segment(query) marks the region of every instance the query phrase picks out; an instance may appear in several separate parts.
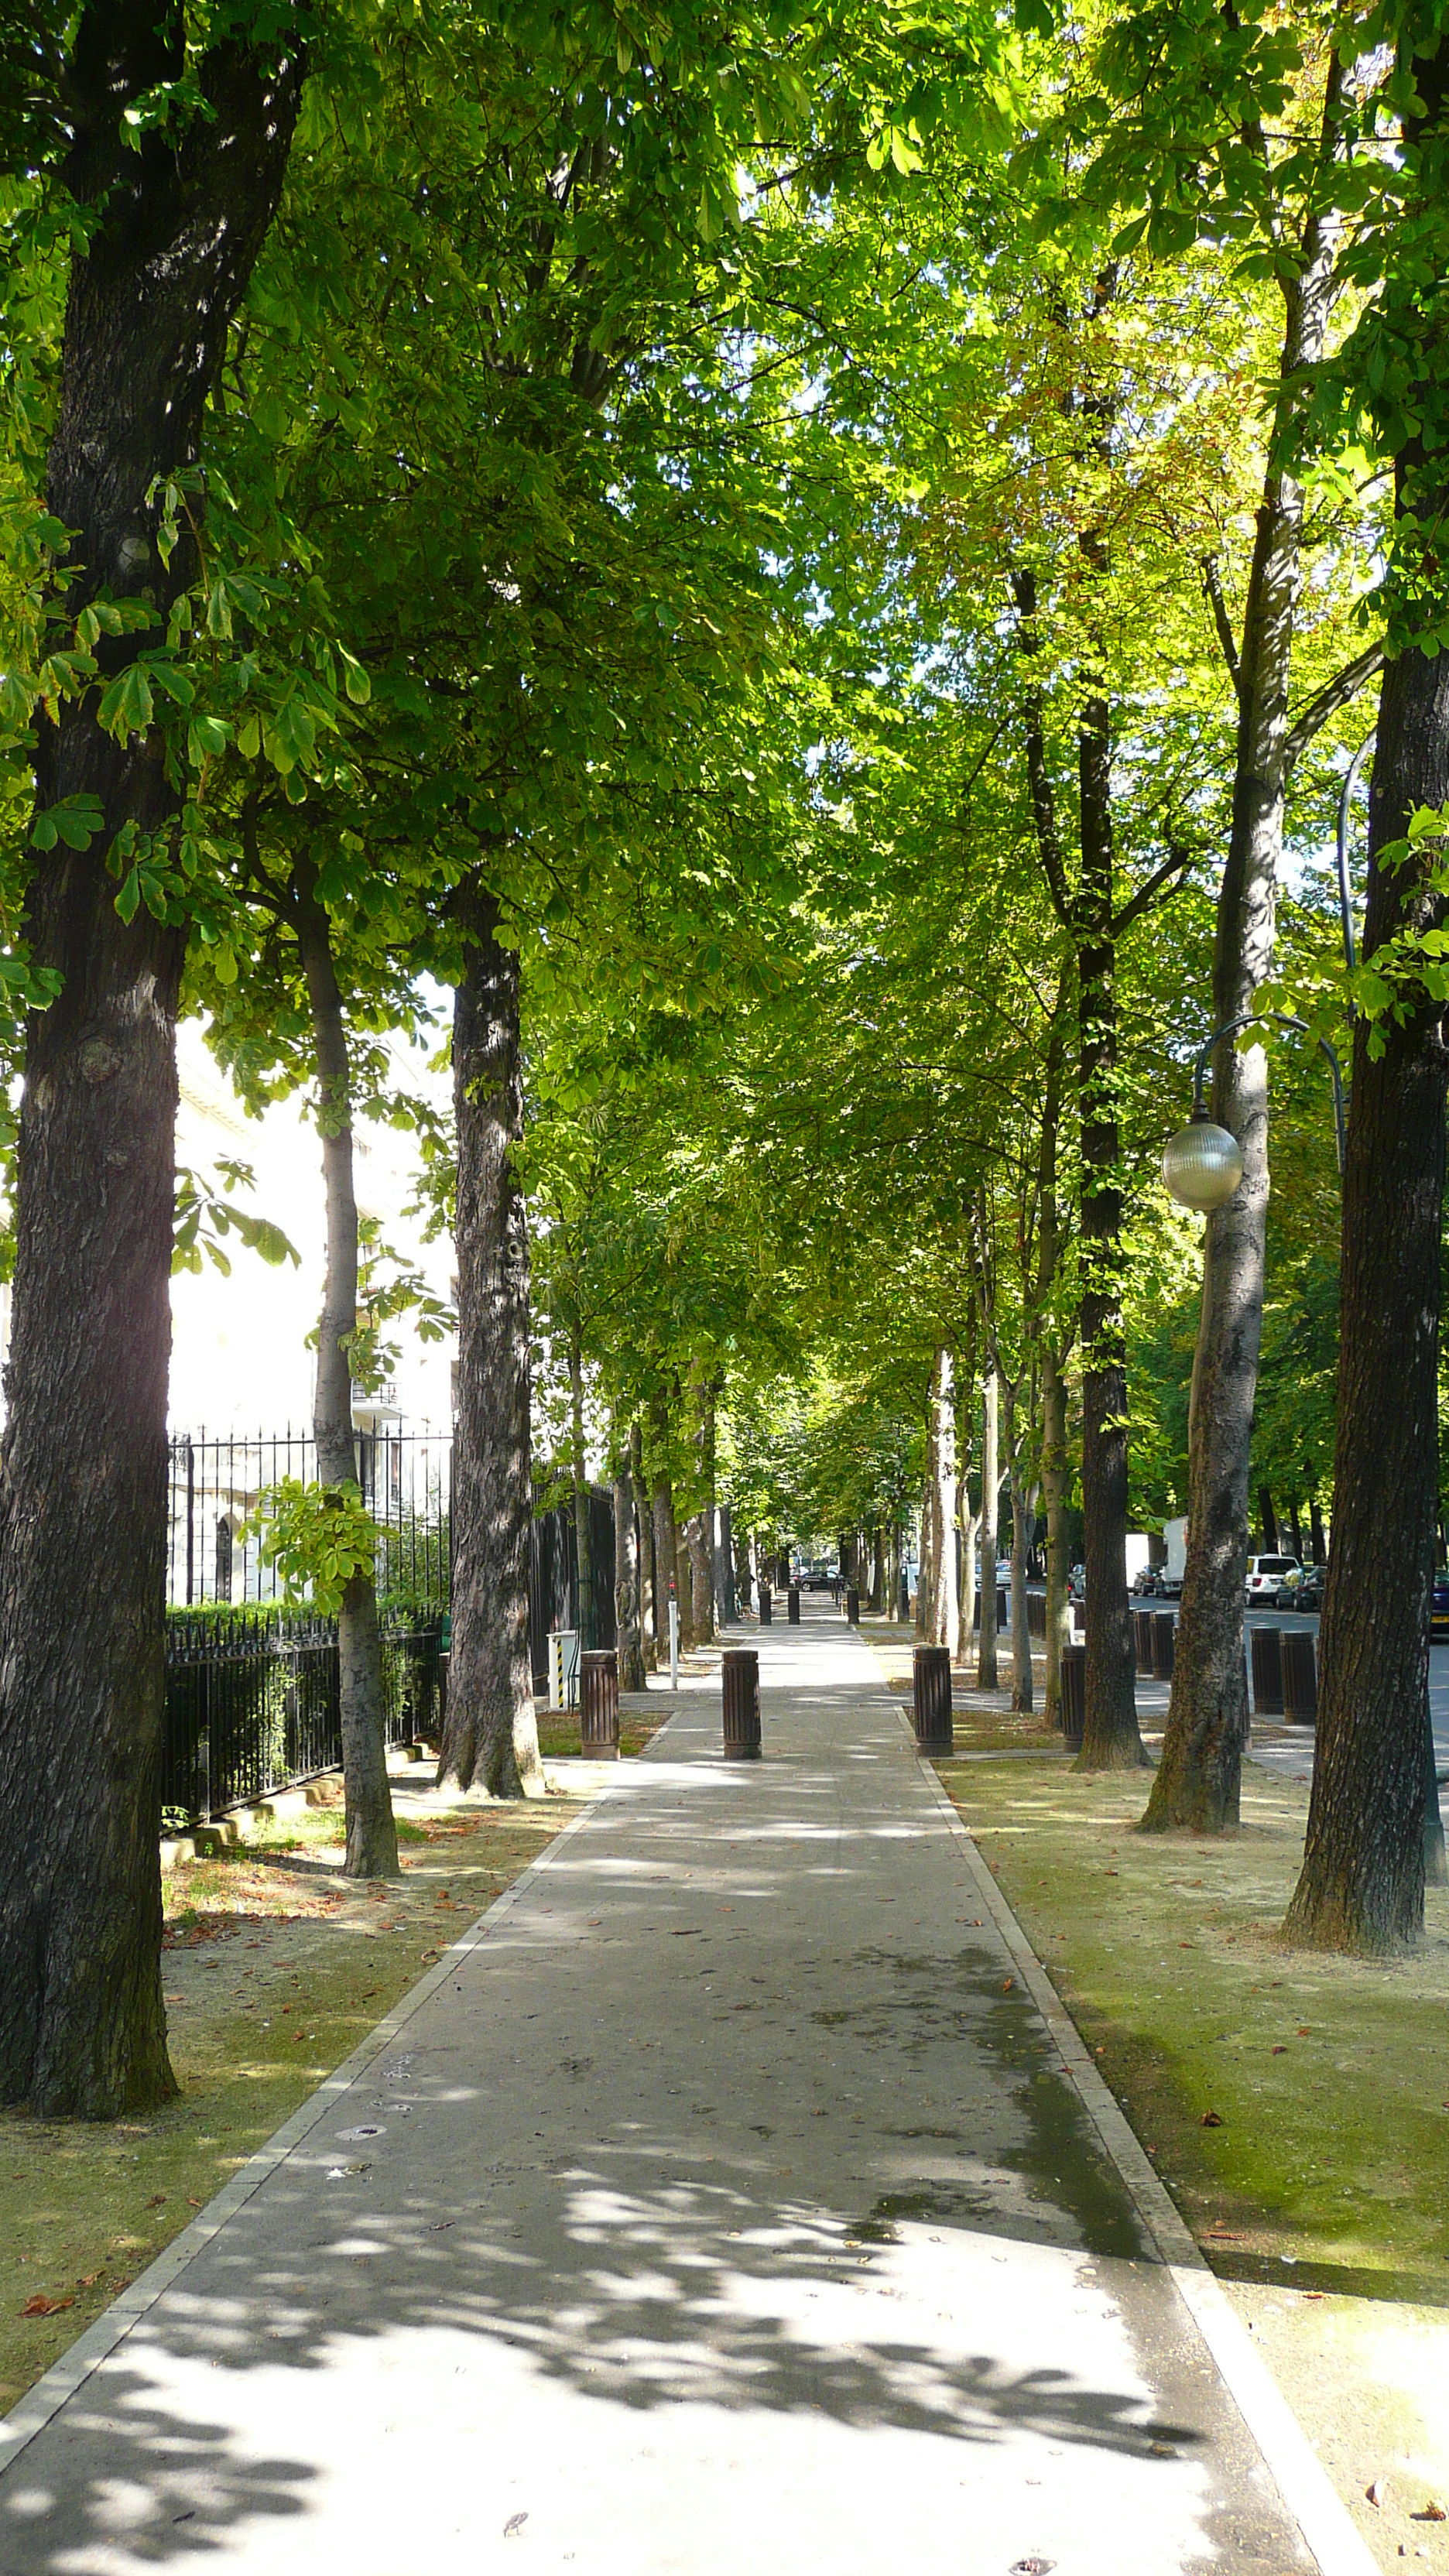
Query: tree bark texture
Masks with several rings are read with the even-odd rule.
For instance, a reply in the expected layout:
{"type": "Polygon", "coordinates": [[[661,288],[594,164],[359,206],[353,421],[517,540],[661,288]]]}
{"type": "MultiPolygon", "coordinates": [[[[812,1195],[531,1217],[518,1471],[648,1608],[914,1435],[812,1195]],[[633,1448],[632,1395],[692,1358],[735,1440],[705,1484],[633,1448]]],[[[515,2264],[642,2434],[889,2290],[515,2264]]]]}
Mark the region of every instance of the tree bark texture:
{"type": "Polygon", "coordinates": [[[956,1638],[957,1606],[955,1543],[957,1498],[954,1363],[950,1349],[942,1344],[936,1351],[932,1369],[928,1429],[928,1461],[931,1478],[931,1517],[932,1539],[931,1586],[925,1635],[927,1643],[951,1648],[956,1638]]]}
{"type": "MultiPolygon", "coordinates": [[[[357,1326],[358,1240],[349,1052],[343,1000],[336,973],[328,918],[316,895],[314,872],[304,867],[294,877],[297,936],[308,993],[317,1070],[326,1227],[326,1262],[314,1399],[314,1426],[319,1480],[325,1488],[358,1487],[349,1345],[357,1326]]],[[[346,1875],[365,1878],[395,1877],[399,1867],[386,1764],[381,1645],[373,1570],[369,1567],[347,1581],[338,1612],[341,1726],[346,1810],[346,1875]]]]}
{"type": "Polygon", "coordinates": [[[639,1618],[642,1659],[646,1673],[658,1669],[659,1616],[655,1566],[654,1524],[644,1475],[642,1427],[636,1416],[631,1425],[629,1451],[631,1481],[638,1508],[639,1524],[640,1588],[639,1618]]]}
{"type": "Polygon", "coordinates": [[[586,1441],[585,1436],[583,1367],[581,1337],[576,1327],[570,1339],[569,1368],[572,1436],[572,1467],[577,1586],[577,1613],[580,1652],[594,1648],[597,1627],[594,1605],[596,1577],[591,1541],[586,1441]]]}
{"type": "MultiPolygon", "coordinates": [[[[1244,1625],[1250,1447],[1260,1348],[1269,1175],[1267,1061],[1264,1049],[1227,1039],[1214,1052],[1213,1117],[1236,1137],[1243,1155],[1243,1180],[1231,1201],[1206,1220],[1202,1298],[1191,1394],[1186,1555],[1168,1721],[1142,1829],[1232,1830],[1239,1822],[1241,1762],[1250,1724],[1244,1673],[1244,1625]]],[[[1235,680],[1238,707],[1232,823],[1217,912],[1213,976],[1214,1027],[1222,1027],[1252,1008],[1257,987],[1271,971],[1278,869],[1290,764],[1289,692],[1294,628],[1302,581],[1302,493],[1295,480],[1270,464],[1259,509],[1235,680]]],[[[1332,296],[1332,232],[1315,222],[1305,240],[1305,266],[1287,286],[1283,378],[1296,378],[1320,356],[1332,296]]]]}
{"type": "Polygon", "coordinates": [[[977,1669],[977,1688],[996,1690],[998,1686],[997,1643],[997,1594],[996,1575],[1000,1474],[999,1407],[999,1379],[994,1369],[989,1369],[983,1381],[982,1496],[979,1543],[981,1606],[977,1669]]]}
{"type": "MultiPolygon", "coordinates": [[[[36,860],[24,925],[34,964],[59,976],[59,999],[29,1021],[20,1126],[12,1341],[8,1360],[0,1582],[0,2099],[52,2117],[110,2118],[172,2095],[161,1987],[159,1838],[166,1532],[166,1418],[176,1090],[174,1032],[185,932],[142,911],[123,924],[105,854],[125,825],[166,845],[180,808],[155,732],[120,743],[98,726],[94,691],[38,727],[37,808],[83,793],[100,801],[102,829],[84,853],[60,846],[36,860]]],[[[126,108],[185,65],[181,9],[117,10],[94,0],[82,10],[64,79],[74,139],[64,177],[96,221],[72,260],[46,506],[75,536],[52,626],[58,644],[96,594],[149,599],[161,616],[197,570],[189,543],[160,563],[152,482],[196,461],[205,402],[283,181],[303,75],[299,54],[267,61],[236,41],[208,47],[193,67],[208,108],[179,129],[127,135],[126,108]]],[[[103,638],[96,657],[109,680],[147,639],[103,638]]]]}
{"type": "MultiPolygon", "coordinates": [[[[1437,1399],[1441,1238],[1445,1165],[1446,1056],[1441,1005],[1421,997],[1400,1022],[1387,1015],[1376,1026],[1384,1051],[1371,1053],[1367,1023],[1356,1025],[1344,1188],[1333,1532],[1321,1626],[1317,1743],[1303,1869],[1285,1921],[1288,1936],[1311,1946],[1387,1956],[1416,1941],[1423,1924],[1429,1621],[1438,1501],[1437,1399]]],[[[1388,865],[1381,854],[1403,838],[1414,807],[1449,802],[1449,662],[1408,649],[1387,666],[1383,683],[1370,812],[1370,865],[1363,949],[1367,959],[1397,933],[1437,928],[1444,906],[1426,881],[1443,845],[1388,865]]]]}
{"type": "Polygon", "coordinates": [[[623,1691],[644,1691],[646,1684],[639,1615],[639,1549],[635,1518],[635,1487],[627,1465],[621,1468],[614,1485],[615,1553],[614,1581],[619,1689],[623,1691]]]}
{"type": "Polygon", "coordinates": [[[1106,699],[1093,697],[1084,707],[1078,735],[1081,827],[1081,879],[1075,901],[1082,1171],[1081,1238],[1083,1287],[1080,1302],[1083,1434],[1082,1469],[1085,1584],[1085,1717],[1079,1769],[1140,1767],[1146,1760],[1136,1717],[1134,1648],[1127,1583],[1128,1438],[1123,1279],[1121,1144],[1117,1104],[1117,1033],[1110,717],[1106,699]]]}
{"type": "Polygon", "coordinates": [[[1062,1726],[1061,1659],[1063,1646],[1071,1641],[1070,1576],[1068,1514],[1070,1475],[1067,1442],[1067,1385],[1058,1353],[1049,1335],[1044,1339],[1042,1353],[1043,1447],[1042,1461],[1047,1523],[1044,1723],[1057,1730],[1062,1726]]]}
{"type": "MultiPolygon", "coordinates": [[[[667,1663],[669,1640],[669,1601],[677,1596],[677,1542],[672,1482],[669,1470],[669,1421],[667,1400],[655,1397],[650,1406],[651,1457],[654,1477],[653,1512],[656,1582],[661,1656],[667,1663]]],[[[680,1627],[685,1626],[681,1612],[680,1627]]]]}
{"type": "Polygon", "coordinates": [[[497,899],[472,883],[455,897],[466,941],[454,1008],[453,1075],[458,1161],[456,1228],[458,1350],[453,1475],[452,1638],[447,1720],[437,1777],[513,1799],[543,1787],[533,1695],[528,1589],[532,1517],[529,1249],[526,1208],[512,1159],[523,1128],[518,957],[500,943],[497,899]]]}

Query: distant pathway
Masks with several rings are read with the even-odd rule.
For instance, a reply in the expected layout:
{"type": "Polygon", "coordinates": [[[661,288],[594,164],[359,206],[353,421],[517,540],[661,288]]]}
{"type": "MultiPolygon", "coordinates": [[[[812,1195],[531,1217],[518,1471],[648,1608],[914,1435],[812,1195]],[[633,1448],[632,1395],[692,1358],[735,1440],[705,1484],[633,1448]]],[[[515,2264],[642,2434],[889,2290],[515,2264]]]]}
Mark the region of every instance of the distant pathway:
{"type": "Polygon", "coordinates": [[[718,1681],[681,1692],[676,1716],[342,2094],[323,2090],[318,2118],[0,2478],[0,2576],[132,2576],[160,2567],[238,2576],[554,2576],[1002,2576],[1033,2560],[1072,2576],[1159,2576],[1215,2563],[1250,2576],[1283,2576],[1310,2563],[1236,2410],[1083,2112],[866,1647],[813,1600],[801,1629],[764,1632],[766,1760],[728,1768],[719,1756],[718,1681]]]}

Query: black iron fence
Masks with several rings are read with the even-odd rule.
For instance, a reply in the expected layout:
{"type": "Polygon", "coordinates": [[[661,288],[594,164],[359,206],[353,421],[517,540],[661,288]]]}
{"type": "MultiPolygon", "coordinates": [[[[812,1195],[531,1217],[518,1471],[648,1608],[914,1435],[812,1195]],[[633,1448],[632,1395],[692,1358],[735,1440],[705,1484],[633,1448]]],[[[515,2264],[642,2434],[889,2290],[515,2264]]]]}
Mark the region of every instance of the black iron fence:
{"type": "MultiPolygon", "coordinates": [[[[317,1471],[312,1436],[289,1431],[255,1436],[179,1435],[170,1445],[166,1716],[162,1800],[174,1814],[202,1818],[317,1777],[342,1761],[336,1623],[282,1606],[276,1572],[262,1561],[257,1525],[265,1494],[287,1477],[311,1482],[317,1471]]],[[[436,1738],[450,1588],[452,1442],[447,1434],[383,1425],[356,1433],[359,1489],[381,1528],[377,1572],[383,1628],[386,1739],[393,1744],[436,1738]]],[[[578,1563],[572,1509],[565,1505],[538,1516],[532,1525],[529,1576],[530,1648],[535,1692],[546,1692],[549,1631],[579,1625],[578,1563]]],[[[616,1644],[613,1497],[607,1490],[592,1490],[587,1501],[594,1584],[591,1644],[616,1644]]]]}
{"type": "MultiPolygon", "coordinates": [[[[202,1818],[294,1786],[339,1767],[342,1759],[338,1641],[335,1621],[265,1612],[174,1614],[167,1622],[162,1804],[174,1817],[202,1818]]],[[[389,1745],[434,1739],[438,1730],[444,1615],[383,1626],[384,1727],[389,1745]]]]}
{"type": "MultiPolygon", "coordinates": [[[[289,1428],[285,1433],[223,1436],[181,1434],[171,1440],[169,1470],[168,1599],[173,1605],[239,1604],[275,1601],[281,1589],[274,1569],[263,1562],[258,1521],[265,1494],[288,1477],[310,1483],[317,1476],[315,1440],[289,1428]]],[[[445,1604],[448,1595],[452,1436],[429,1429],[407,1430],[382,1422],[354,1433],[359,1488],[380,1529],[377,1577],[379,1592],[445,1604]]]]}

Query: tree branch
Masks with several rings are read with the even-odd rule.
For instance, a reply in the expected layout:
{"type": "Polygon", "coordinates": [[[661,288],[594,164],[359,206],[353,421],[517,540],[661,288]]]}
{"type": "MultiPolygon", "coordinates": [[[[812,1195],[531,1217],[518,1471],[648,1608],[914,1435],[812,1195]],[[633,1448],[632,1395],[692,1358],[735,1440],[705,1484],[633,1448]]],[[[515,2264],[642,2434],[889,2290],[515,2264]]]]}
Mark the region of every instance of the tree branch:
{"type": "Polygon", "coordinates": [[[1150,907],[1159,892],[1176,892],[1181,881],[1181,873],[1189,864],[1193,853],[1185,847],[1178,847],[1151,875],[1113,919],[1112,932],[1114,939],[1120,938],[1150,907]]]}
{"type": "Polygon", "coordinates": [[[1223,590],[1217,556],[1210,554],[1203,557],[1200,564],[1204,593],[1212,612],[1215,628],[1222,653],[1236,692],[1241,693],[1241,676],[1239,655],[1223,590]]]}
{"type": "Polygon", "coordinates": [[[1291,728],[1285,746],[1285,774],[1290,774],[1298,758],[1325,722],[1343,706],[1351,702],[1363,685],[1382,667],[1385,658],[1384,645],[1380,643],[1369,648],[1346,667],[1309,702],[1291,728]]]}

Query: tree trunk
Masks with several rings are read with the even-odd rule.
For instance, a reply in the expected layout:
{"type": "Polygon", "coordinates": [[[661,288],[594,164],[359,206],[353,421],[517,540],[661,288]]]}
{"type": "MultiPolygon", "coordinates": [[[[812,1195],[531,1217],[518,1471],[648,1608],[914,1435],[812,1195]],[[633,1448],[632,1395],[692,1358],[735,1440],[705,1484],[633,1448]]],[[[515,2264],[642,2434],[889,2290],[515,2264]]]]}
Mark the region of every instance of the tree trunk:
{"type": "Polygon", "coordinates": [[[1299,1498],[1295,1491],[1290,1501],[1288,1525],[1292,1552],[1301,1564],[1303,1558],[1303,1546],[1299,1498]]]}
{"type": "MultiPolygon", "coordinates": [[[[319,1481],[327,1489],[359,1486],[352,1410],[351,1341],[357,1327],[358,1240],[349,1051],[342,998],[336,975],[328,917],[316,895],[315,872],[308,864],[294,874],[297,936],[309,999],[317,1070],[326,1226],[326,1263],[314,1397],[314,1427],[319,1481]]],[[[373,1569],[355,1572],[344,1588],[338,1615],[341,1729],[346,1813],[346,1875],[365,1878],[392,1877],[400,1872],[387,1772],[382,1658],[373,1569]]]]}
{"type": "Polygon", "coordinates": [[[1057,1730],[1062,1726],[1061,1681],[1061,1649],[1071,1641],[1071,1611],[1069,1595],[1070,1558],[1068,1519],[1070,1480],[1067,1440],[1067,1385],[1057,1350],[1048,1335],[1042,1347],[1043,1469],[1048,1529],[1045,1622],[1045,1725],[1057,1730]]]}
{"type": "MultiPolygon", "coordinates": [[[[1284,1927],[1289,1938],[1319,1947],[1386,1956],[1411,1945],[1423,1929],[1429,1624],[1438,1500],[1438,1340],[1445,1149],[1446,1058],[1441,1003],[1407,988],[1402,1021],[1387,1013],[1374,1027],[1356,1025],[1344,1185],[1333,1534],[1320,1636],[1321,1669],[1315,1763],[1303,1867],[1284,1927]]],[[[1449,663],[1408,648],[1386,666],[1371,801],[1365,960],[1396,936],[1437,930],[1445,909],[1430,880],[1444,845],[1430,843],[1401,864],[1383,855],[1403,840],[1413,810],[1449,803],[1449,663]]],[[[1421,93],[1441,64],[1414,66],[1421,93]]]]}
{"type": "Polygon", "coordinates": [[[957,1498],[954,1369],[952,1352],[942,1344],[937,1350],[932,1368],[928,1454],[932,1466],[931,1507],[932,1545],[931,1586],[925,1638],[929,1644],[950,1647],[955,1640],[957,1621],[955,1538],[957,1498]]]}
{"type": "Polygon", "coordinates": [[[1279,1554],[1279,1538],[1277,1518],[1274,1508],[1271,1490],[1267,1483],[1259,1487],[1259,1509],[1262,1537],[1262,1553],[1279,1554]]]}
{"type": "MultiPolygon", "coordinates": [[[[1201,1311],[1192,1379],[1186,1555],[1169,1712],[1162,1753],[1142,1827],[1215,1832],[1236,1828],[1249,1713],[1244,1674],[1244,1624],[1250,1446],[1259,1359],[1269,1178],[1267,1064],[1262,1047],[1242,1049],[1229,1037],[1216,1049],[1212,1115],[1239,1141],[1244,1177],[1231,1202],[1206,1218],[1201,1311]]],[[[1302,493],[1276,465],[1277,436],[1257,521],[1237,672],[1238,716],[1232,826],[1217,910],[1212,1003],[1217,1028],[1252,1008],[1258,985],[1272,969],[1276,889],[1288,779],[1289,695],[1294,624],[1301,587],[1302,493]]],[[[1332,282],[1332,233],[1314,219],[1304,268],[1288,283],[1283,375],[1295,390],[1322,350],[1332,282]]]]}
{"type": "Polygon", "coordinates": [[[1327,1564],[1327,1548],[1323,1520],[1316,1490],[1309,1497],[1310,1530],[1312,1563],[1321,1568],[1327,1564]]]}
{"type": "Polygon", "coordinates": [[[628,1465],[624,1465],[614,1482],[615,1557],[614,1582],[619,1690],[642,1693],[646,1685],[639,1616],[639,1550],[635,1524],[635,1489],[628,1465]]]}
{"type": "Polygon", "coordinates": [[[457,1392],[453,1454],[451,1642],[447,1715],[436,1780],[483,1786],[494,1797],[515,1798],[543,1787],[534,1703],[529,1617],[529,1573],[533,1506],[530,1407],[530,1308],[527,1212],[512,1160],[523,1129],[518,955],[499,943],[497,899],[473,882],[453,898],[465,945],[454,1007],[453,1077],[458,1163],[455,1233],[458,1325],[457,1392]]]}
{"type": "Polygon", "coordinates": [[[997,1596],[998,1512],[1000,1477],[999,1436],[999,1380],[995,1368],[988,1370],[983,1386],[982,1499],[979,1542],[981,1605],[976,1687],[994,1691],[998,1686],[997,1657],[997,1596]]]}
{"type": "Polygon", "coordinates": [[[1013,1440],[1010,1476],[1012,1511],[1012,1565],[1010,1595],[1012,1650],[1012,1707],[1015,1712],[1030,1713],[1034,1705],[1034,1684],[1031,1643],[1027,1615],[1027,1589],[1028,1519],[1034,1524],[1036,1487],[1027,1487],[1021,1469],[1018,1443],[1013,1440]]]}
{"type": "Polygon", "coordinates": [[[658,1670],[659,1618],[653,1516],[649,1503],[643,1468],[642,1429],[636,1416],[630,1429],[630,1471],[639,1514],[640,1592],[640,1623],[642,1657],[646,1673],[658,1670]]]}
{"type": "Polygon", "coordinates": [[[569,1366],[571,1410],[573,1495],[577,1577],[577,1620],[581,1652],[593,1648],[597,1634],[594,1604],[595,1581],[590,1526],[581,1339],[576,1327],[570,1339],[569,1366]]]}
{"type": "Polygon", "coordinates": [[[697,1506],[686,1527],[691,1577],[691,1624],[694,1642],[702,1644],[712,1641],[715,1633],[715,1598],[713,1528],[714,1475],[713,1401],[704,1367],[696,1365],[691,1382],[695,1414],[694,1453],[697,1506]]]}
{"type": "Polygon", "coordinates": [[[669,1602],[674,1598],[678,1607],[677,1574],[677,1542],[672,1483],[669,1471],[669,1423],[667,1401],[656,1397],[650,1406],[651,1458],[654,1473],[653,1510],[656,1592],[661,1658],[667,1665],[669,1645],[669,1602]]]}
{"type": "Polygon", "coordinates": [[[1110,720],[1106,699],[1093,697],[1084,708],[1078,733],[1082,870],[1076,905],[1082,1174],[1081,1231],[1083,1287],[1081,1301],[1085,1603],[1085,1718],[1079,1768],[1087,1770],[1145,1765],[1135,1706],[1135,1656],[1126,1573],[1128,1482],[1127,1394],[1122,1290],[1124,1263],[1118,1098],[1110,720]]]}
{"type": "MultiPolygon", "coordinates": [[[[83,853],[61,844],[34,864],[24,926],[34,968],[54,975],[59,998],[28,1021],[20,1124],[12,1339],[6,1372],[0,1615],[0,2099],[51,2117],[112,2118],[172,2095],[162,1998],[159,1842],[167,1502],[166,1398],[176,1090],[174,1032],[185,932],[140,910],[123,924],[105,854],[127,826],[170,850],[181,799],[156,730],[120,742],[99,727],[95,691],[37,724],[36,807],[87,794],[101,806],[101,831],[83,853]]],[[[160,563],[153,483],[196,461],[204,404],[282,184],[302,80],[298,53],[273,67],[238,41],[207,47],[190,64],[207,112],[130,132],[127,108],[187,67],[181,12],[117,11],[90,0],[63,75],[73,142],[65,181],[88,217],[71,262],[58,417],[47,466],[47,510],[75,535],[63,586],[66,622],[98,596],[149,599],[161,614],[159,635],[101,639],[96,656],[106,681],[164,631],[167,609],[197,571],[188,539],[160,563]]]]}
{"type": "MultiPolygon", "coordinates": [[[[922,1503],[915,1622],[917,1634],[923,1641],[928,1639],[931,1605],[934,1593],[934,1533],[933,1528],[935,1481],[932,1446],[932,1418],[928,1407],[927,1444],[927,1471],[922,1503]]],[[[852,1580],[859,1582],[853,1566],[852,1580]]]]}

